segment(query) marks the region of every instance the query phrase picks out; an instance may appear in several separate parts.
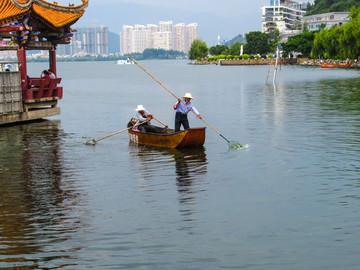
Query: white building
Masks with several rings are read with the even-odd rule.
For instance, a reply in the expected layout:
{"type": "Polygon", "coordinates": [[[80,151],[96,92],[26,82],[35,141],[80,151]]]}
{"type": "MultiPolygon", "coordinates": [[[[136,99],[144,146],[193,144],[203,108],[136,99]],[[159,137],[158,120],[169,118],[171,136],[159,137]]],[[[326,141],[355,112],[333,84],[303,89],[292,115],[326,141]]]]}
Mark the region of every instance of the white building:
{"type": "Polygon", "coordinates": [[[174,26],[174,36],[173,49],[177,51],[181,51],[185,53],[187,52],[186,50],[185,39],[185,35],[186,31],[185,26],[186,28],[185,23],[179,23],[174,26]]]}
{"type": "Polygon", "coordinates": [[[172,48],[172,32],[155,32],[153,36],[153,43],[154,49],[158,49],[171,50],[172,48]]]}
{"type": "Polygon", "coordinates": [[[262,32],[269,33],[273,33],[277,28],[280,32],[280,35],[283,36],[300,33],[301,29],[301,20],[305,13],[306,13],[307,3],[291,1],[292,0],[270,0],[270,6],[262,6],[262,32]]]}
{"type": "Polygon", "coordinates": [[[142,53],[146,48],[156,49],[175,50],[187,53],[189,50],[193,41],[197,38],[197,24],[194,23],[186,25],[183,23],[176,24],[174,27],[172,21],[160,21],[158,26],[153,24],[129,26],[127,25],[123,25],[123,30],[120,34],[120,53],[123,55],[133,53],[142,53]]]}
{"type": "Polygon", "coordinates": [[[153,39],[153,37],[154,33],[159,32],[159,26],[158,26],[154,24],[147,24],[147,48],[151,48],[150,49],[154,48],[153,39]]]}
{"type": "Polygon", "coordinates": [[[197,23],[193,23],[186,25],[186,34],[185,38],[186,42],[186,52],[190,52],[189,51],[194,40],[198,38],[198,27],[197,23]]]}
{"type": "Polygon", "coordinates": [[[160,21],[159,24],[159,31],[162,32],[172,32],[173,30],[173,22],[171,21],[160,21]]]}
{"type": "Polygon", "coordinates": [[[123,30],[120,34],[120,52],[122,55],[131,53],[131,41],[132,35],[131,33],[134,27],[132,26],[127,25],[123,25],[123,30]]]}
{"type": "Polygon", "coordinates": [[[131,53],[142,53],[147,47],[147,28],[143,25],[135,25],[131,32],[131,53]]]}
{"type": "Polygon", "coordinates": [[[320,29],[323,24],[326,28],[330,28],[335,25],[336,25],[340,26],[346,23],[348,23],[349,19],[348,17],[350,13],[351,12],[331,12],[329,13],[319,14],[308,16],[304,16],[302,19],[302,23],[307,25],[307,28],[311,31],[315,31],[320,29]]]}

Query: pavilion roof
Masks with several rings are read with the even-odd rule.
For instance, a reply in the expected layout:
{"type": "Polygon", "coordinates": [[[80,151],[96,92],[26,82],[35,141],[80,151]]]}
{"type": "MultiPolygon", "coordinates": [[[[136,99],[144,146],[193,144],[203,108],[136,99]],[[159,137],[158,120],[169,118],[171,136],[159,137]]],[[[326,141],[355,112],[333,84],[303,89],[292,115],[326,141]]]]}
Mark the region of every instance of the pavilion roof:
{"type": "Polygon", "coordinates": [[[23,19],[29,16],[35,17],[39,19],[50,26],[54,28],[59,28],[71,25],[75,23],[84,13],[85,9],[88,4],[88,0],[82,0],[82,4],[76,6],[73,4],[69,4],[69,6],[65,6],[59,5],[55,1],[51,3],[44,0],[0,0],[0,25],[5,25],[20,19],[23,19]]]}

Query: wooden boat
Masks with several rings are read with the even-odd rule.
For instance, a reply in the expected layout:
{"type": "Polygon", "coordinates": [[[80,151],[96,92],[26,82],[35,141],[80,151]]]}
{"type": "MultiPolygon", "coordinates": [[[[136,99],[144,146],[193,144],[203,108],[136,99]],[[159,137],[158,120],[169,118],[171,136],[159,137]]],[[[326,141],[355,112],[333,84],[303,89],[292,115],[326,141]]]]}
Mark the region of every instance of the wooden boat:
{"type": "MultiPolygon", "coordinates": [[[[270,62],[268,62],[267,65],[276,65],[276,63],[270,62]]],[[[282,62],[278,62],[277,65],[284,65],[284,63],[282,62]]]]}
{"type": "Polygon", "coordinates": [[[321,64],[320,62],[320,66],[323,68],[331,68],[346,67],[350,67],[352,64],[351,63],[347,64],[321,64]]]}
{"type": "Polygon", "coordinates": [[[154,146],[170,148],[177,148],[196,147],[203,146],[205,139],[205,127],[201,127],[199,128],[191,128],[187,130],[176,132],[172,129],[167,129],[165,133],[150,133],[146,132],[135,131],[131,129],[128,130],[130,141],[135,144],[154,146]]]}

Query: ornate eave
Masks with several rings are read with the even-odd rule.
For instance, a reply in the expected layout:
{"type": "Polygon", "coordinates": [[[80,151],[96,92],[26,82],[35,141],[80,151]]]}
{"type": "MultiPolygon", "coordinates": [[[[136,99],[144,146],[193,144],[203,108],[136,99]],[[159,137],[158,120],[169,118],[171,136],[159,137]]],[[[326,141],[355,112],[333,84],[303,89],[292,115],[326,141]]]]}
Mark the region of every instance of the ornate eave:
{"type": "Polygon", "coordinates": [[[30,48],[36,46],[49,47],[49,43],[56,46],[58,44],[69,44],[72,34],[71,26],[83,15],[88,4],[88,0],[82,0],[82,4],[77,6],[70,4],[67,6],[58,5],[54,0],[54,3],[50,3],[44,0],[0,0],[0,40],[5,39],[0,46],[1,50],[18,45],[30,48]]]}
{"type": "Polygon", "coordinates": [[[46,1],[42,0],[11,0],[16,6],[22,9],[25,9],[30,7],[34,4],[44,8],[45,9],[50,9],[55,11],[64,12],[69,13],[67,12],[76,13],[80,13],[85,10],[85,9],[88,5],[88,0],[82,0],[82,4],[77,6],[73,4],[69,4],[69,6],[66,6],[58,5],[57,2],[50,3],[46,1]]]}
{"type": "Polygon", "coordinates": [[[85,9],[88,5],[88,0],[82,0],[82,4],[77,6],[70,4],[67,6],[58,5],[54,0],[54,4],[43,0],[0,0],[0,25],[3,25],[15,20],[24,18],[30,15],[44,21],[53,28],[59,28],[71,25],[75,23],[84,13],[85,9]]]}

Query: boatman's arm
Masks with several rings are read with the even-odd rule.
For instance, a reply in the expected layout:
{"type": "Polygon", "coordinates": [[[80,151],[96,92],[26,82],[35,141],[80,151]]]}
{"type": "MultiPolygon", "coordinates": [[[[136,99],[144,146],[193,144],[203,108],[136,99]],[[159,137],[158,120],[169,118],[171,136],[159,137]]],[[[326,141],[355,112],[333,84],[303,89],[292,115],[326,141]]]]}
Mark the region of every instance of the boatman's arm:
{"type": "Polygon", "coordinates": [[[202,118],[200,114],[195,107],[194,107],[191,103],[190,108],[196,115],[199,119],[203,119],[202,118]]]}
{"type": "Polygon", "coordinates": [[[181,102],[181,99],[178,99],[178,102],[173,105],[174,110],[176,110],[181,102]]]}

